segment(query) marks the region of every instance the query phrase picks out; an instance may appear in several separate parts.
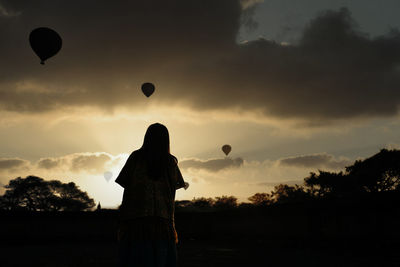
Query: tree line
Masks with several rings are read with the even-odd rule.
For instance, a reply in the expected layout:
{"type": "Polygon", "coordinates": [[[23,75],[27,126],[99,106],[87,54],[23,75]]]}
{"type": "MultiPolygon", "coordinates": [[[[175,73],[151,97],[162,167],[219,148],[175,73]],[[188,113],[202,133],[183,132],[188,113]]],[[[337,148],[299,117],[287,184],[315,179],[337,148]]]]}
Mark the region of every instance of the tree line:
{"type": "Polygon", "coordinates": [[[195,198],[191,201],[177,201],[177,209],[191,208],[194,209],[230,208],[254,206],[261,207],[291,203],[300,203],[330,201],[340,201],[343,203],[350,203],[359,201],[365,199],[372,198],[376,201],[381,200],[391,202],[400,200],[400,150],[392,149],[394,150],[382,149],[380,152],[366,159],[355,161],[353,165],[346,167],[345,171],[333,172],[319,170],[318,172],[311,172],[309,176],[305,178],[302,185],[295,185],[279,184],[269,193],[263,192],[255,194],[247,199],[251,202],[249,203],[238,203],[236,197],[232,196],[225,196],[214,198],[195,198]]]}
{"type": "MultiPolygon", "coordinates": [[[[377,199],[385,199],[392,202],[400,199],[400,150],[382,149],[380,152],[367,159],[355,161],[353,165],[346,167],[345,171],[333,172],[319,170],[318,173],[312,172],[304,180],[303,184],[291,186],[286,184],[279,184],[269,193],[261,192],[249,197],[250,203],[238,203],[238,199],[234,196],[224,196],[213,198],[196,198],[192,200],[176,201],[176,209],[190,209],[204,210],[215,209],[228,209],[253,206],[262,207],[288,203],[303,203],[311,201],[338,200],[345,202],[357,201],[370,197],[377,199]]],[[[87,192],[81,191],[74,182],[65,183],[55,180],[47,181],[37,176],[29,176],[25,178],[19,177],[10,181],[5,187],[6,191],[0,198],[0,209],[7,210],[52,211],[75,211],[92,210],[95,205],[94,200],[88,196],[87,192]]]]}

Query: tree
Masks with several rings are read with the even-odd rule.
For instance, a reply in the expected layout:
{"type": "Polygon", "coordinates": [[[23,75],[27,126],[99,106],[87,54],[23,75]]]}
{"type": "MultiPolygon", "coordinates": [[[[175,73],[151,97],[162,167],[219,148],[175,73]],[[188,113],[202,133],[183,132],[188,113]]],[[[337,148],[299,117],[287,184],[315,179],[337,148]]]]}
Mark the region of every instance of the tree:
{"type": "Polygon", "coordinates": [[[191,200],[191,205],[192,207],[201,208],[209,208],[213,206],[215,202],[212,198],[209,198],[202,197],[198,198],[193,198],[192,202],[191,200]]]}
{"type": "Polygon", "coordinates": [[[256,193],[256,194],[248,198],[248,199],[253,205],[260,206],[266,206],[272,203],[273,201],[271,195],[267,193],[256,193]]]}
{"type": "Polygon", "coordinates": [[[380,152],[371,157],[364,160],[358,160],[353,165],[346,168],[347,175],[352,178],[360,189],[367,192],[397,191],[400,191],[400,150],[392,150],[382,149],[380,152]]]}
{"type": "Polygon", "coordinates": [[[356,196],[364,193],[377,192],[400,191],[400,150],[392,150],[382,149],[380,152],[364,160],[357,160],[353,165],[346,167],[346,172],[335,173],[331,172],[319,171],[319,174],[311,173],[309,177],[305,178],[305,188],[314,196],[318,198],[337,197],[348,197],[353,198],[356,196]]]}
{"type": "Polygon", "coordinates": [[[189,207],[191,206],[192,202],[189,200],[176,200],[175,203],[175,211],[180,211],[185,210],[189,207]]]}
{"type": "Polygon", "coordinates": [[[275,186],[273,191],[271,191],[271,196],[274,202],[275,203],[279,203],[300,202],[304,201],[310,198],[310,194],[303,187],[296,184],[295,186],[290,186],[285,184],[281,184],[276,186],[275,186]]]}
{"type": "Polygon", "coordinates": [[[238,199],[236,197],[232,196],[220,196],[222,197],[217,197],[215,198],[214,207],[218,208],[219,209],[228,209],[237,207],[238,203],[237,202],[238,199]]]}
{"type": "Polygon", "coordinates": [[[346,195],[352,192],[354,193],[357,187],[351,180],[347,175],[343,174],[343,172],[335,173],[323,171],[319,171],[319,174],[314,173],[310,173],[310,176],[304,179],[304,183],[306,188],[311,195],[317,198],[322,198],[333,195],[337,196],[341,196],[346,195]]]}
{"type": "Polygon", "coordinates": [[[46,181],[39,177],[33,176],[29,176],[25,178],[19,177],[9,181],[9,184],[5,186],[6,190],[3,196],[0,197],[0,202],[3,209],[10,210],[21,209],[33,211],[78,211],[92,209],[95,205],[94,200],[89,197],[87,193],[80,190],[73,182],[65,183],[56,180],[46,181]]]}

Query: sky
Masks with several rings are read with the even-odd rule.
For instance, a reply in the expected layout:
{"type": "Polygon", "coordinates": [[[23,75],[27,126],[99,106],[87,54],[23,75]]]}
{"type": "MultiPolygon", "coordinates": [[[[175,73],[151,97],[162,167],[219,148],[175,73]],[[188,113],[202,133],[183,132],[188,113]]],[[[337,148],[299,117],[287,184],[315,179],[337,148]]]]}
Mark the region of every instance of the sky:
{"type": "Polygon", "coordinates": [[[121,203],[123,189],[114,181],[130,153],[141,146],[146,129],[151,123],[160,122],[168,127],[171,140],[171,153],[177,157],[183,176],[191,185],[187,190],[177,190],[177,200],[232,195],[243,201],[257,192],[270,192],[278,183],[299,184],[311,173],[320,170],[341,171],[356,160],[371,156],[383,148],[398,148],[400,125],[398,110],[400,99],[400,19],[396,12],[400,7],[400,1],[342,0],[221,0],[123,1],[89,0],[82,2],[43,0],[36,1],[0,0],[0,183],[5,186],[10,179],[35,175],[48,180],[56,179],[65,182],[74,182],[104,207],[115,207],[121,203]],[[29,45],[29,32],[38,27],[48,27],[57,31],[63,39],[62,51],[42,64],[29,45]],[[152,82],[157,89],[148,99],[139,89],[143,82],[152,82]],[[220,149],[225,144],[231,144],[232,150],[227,157],[220,149]],[[105,172],[112,172],[111,180],[105,180],[105,172]]]}

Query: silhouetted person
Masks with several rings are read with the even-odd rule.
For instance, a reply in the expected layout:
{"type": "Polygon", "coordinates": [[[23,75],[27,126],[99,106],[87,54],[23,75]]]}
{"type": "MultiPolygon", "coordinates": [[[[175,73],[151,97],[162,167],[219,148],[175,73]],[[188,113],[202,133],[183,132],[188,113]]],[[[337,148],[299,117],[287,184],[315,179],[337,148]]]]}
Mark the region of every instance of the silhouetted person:
{"type": "Polygon", "coordinates": [[[118,234],[119,248],[118,266],[159,267],[176,266],[177,259],[176,250],[177,236],[174,221],[174,211],[175,191],[183,187],[187,188],[188,184],[184,182],[175,157],[170,154],[169,134],[167,129],[163,124],[156,123],[149,126],[146,132],[142,147],[131,154],[115,181],[124,188],[123,200],[120,209],[120,220],[118,234]]]}

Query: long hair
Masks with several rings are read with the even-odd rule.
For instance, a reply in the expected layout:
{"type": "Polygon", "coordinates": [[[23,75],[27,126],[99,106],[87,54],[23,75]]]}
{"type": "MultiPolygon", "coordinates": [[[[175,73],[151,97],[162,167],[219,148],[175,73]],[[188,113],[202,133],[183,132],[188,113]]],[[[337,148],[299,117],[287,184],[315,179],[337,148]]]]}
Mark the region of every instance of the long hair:
{"type": "Polygon", "coordinates": [[[147,129],[142,147],[140,149],[144,154],[145,159],[147,164],[148,174],[151,179],[157,180],[165,174],[168,166],[168,162],[170,158],[170,150],[169,133],[167,127],[159,123],[151,124],[147,129]]]}

